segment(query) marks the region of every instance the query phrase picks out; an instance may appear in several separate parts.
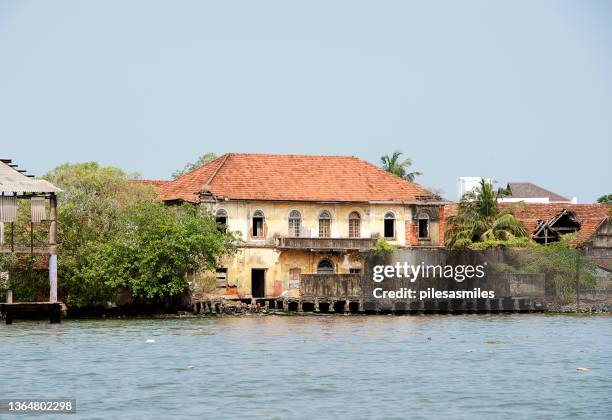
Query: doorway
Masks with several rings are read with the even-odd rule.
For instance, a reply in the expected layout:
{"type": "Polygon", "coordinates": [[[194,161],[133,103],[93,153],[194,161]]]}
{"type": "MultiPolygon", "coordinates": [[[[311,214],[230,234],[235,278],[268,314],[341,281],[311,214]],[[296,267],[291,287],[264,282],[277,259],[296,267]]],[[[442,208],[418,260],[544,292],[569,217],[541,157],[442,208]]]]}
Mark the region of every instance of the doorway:
{"type": "Polygon", "coordinates": [[[265,269],[252,269],[251,278],[251,294],[253,298],[261,298],[265,297],[265,269]]]}

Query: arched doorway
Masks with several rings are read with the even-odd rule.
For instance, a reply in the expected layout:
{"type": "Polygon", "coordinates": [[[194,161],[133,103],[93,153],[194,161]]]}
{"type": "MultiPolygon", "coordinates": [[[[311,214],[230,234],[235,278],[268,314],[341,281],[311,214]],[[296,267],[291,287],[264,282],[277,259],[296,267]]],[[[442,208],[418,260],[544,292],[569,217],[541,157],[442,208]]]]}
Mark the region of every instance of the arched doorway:
{"type": "Polygon", "coordinates": [[[332,262],[327,259],[323,259],[319,261],[317,268],[317,274],[333,274],[334,272],[334,266],[332,262]]]}

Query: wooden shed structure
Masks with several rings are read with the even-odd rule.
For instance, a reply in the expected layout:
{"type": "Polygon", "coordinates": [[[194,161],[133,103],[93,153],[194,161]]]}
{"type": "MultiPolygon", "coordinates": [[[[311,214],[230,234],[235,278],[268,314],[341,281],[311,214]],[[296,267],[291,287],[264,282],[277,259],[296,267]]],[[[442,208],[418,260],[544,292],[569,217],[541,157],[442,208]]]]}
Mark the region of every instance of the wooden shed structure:
{"type": "MultiPolygon", "coordinates": [[[[37,179],[21,170],[9,159],[0,159],[0,253],[48,255],[50,294],[48,302],[42,302],[36,307],[43,308],[43,304],[57,304],[57,200],[56,194],[63,191],[46,180],[37,179]],[[20,207],[17,203],[22,200],[28,200],[31,208],[30,221],[30,243],[19,243],[15,238],[14,227],[17,220],[20,207]],[[49,225],[48,240],[44,245],[34,242],[32,235],[35,224],[47,221],[49,225]]],[[[9,307],[13,303],[10,291],[6,302],[1,308],[7,317],[7,324],[12,319],[11,310],[18,311],[17,307],[9,307]]],[[[33,303],[27,303],[32,307],[33,303]]]]}

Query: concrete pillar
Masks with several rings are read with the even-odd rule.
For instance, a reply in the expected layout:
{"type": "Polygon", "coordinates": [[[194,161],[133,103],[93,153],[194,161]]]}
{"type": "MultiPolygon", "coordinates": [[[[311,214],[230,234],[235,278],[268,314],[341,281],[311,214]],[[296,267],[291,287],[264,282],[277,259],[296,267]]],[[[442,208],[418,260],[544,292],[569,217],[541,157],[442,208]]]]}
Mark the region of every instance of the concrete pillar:
{"type": "Polygon", "coordinates": [[[6,303],[12,304],[13,302],[13,294],[12,290],[9,289],[7,292],[7,296],[6,303]]]}
{"type": "Polygon", "coordinates": [[[57,199],[54,193],[50,197],[50,217],[49,240],[49,272],[50,294],[49,301],[53,303],[57,302],[57,199]]]}

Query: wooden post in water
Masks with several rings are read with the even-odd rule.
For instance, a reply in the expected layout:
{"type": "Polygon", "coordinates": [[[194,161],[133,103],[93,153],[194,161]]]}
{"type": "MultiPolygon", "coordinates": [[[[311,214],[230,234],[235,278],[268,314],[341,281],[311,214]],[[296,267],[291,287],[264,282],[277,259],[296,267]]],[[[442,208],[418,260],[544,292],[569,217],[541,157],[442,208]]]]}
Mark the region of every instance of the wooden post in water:
{"type": "Polygon", "coordinates": [[[49,242],[49,271],[50,293],[50,302],[54,303],[57,302],[57,199],[55,193],[50,194],[50,219],[49,242]]]}

